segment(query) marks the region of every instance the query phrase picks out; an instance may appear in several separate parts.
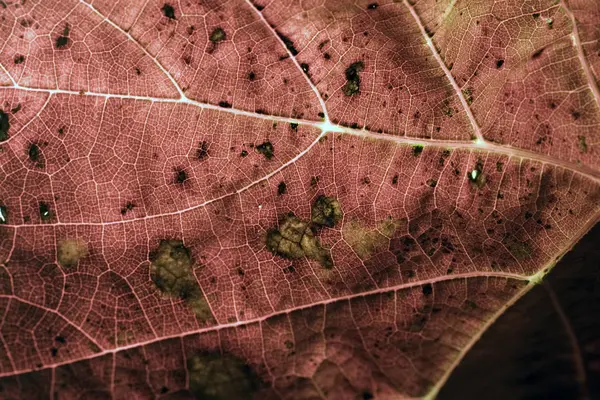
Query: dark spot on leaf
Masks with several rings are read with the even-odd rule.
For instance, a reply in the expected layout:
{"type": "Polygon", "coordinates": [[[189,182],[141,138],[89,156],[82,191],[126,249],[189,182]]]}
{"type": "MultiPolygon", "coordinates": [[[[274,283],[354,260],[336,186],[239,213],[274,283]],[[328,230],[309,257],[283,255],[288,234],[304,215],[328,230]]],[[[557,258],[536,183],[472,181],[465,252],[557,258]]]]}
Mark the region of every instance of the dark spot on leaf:
{"type": "Polygon", "coordinates": [[[240,154],[241,157],[246,157],[248,154],[249,153],[245,150],[242,150],[240,154]]]}
{"type": "Polygon", "coordinates": [[[25,61],[25,57],[22,55],[18,55],[20,54],[16,55],[15,54],[14,60],[14,64],[20,64],[24,62],[25,61]]]}
{"type": "Polygon", "coordinates": [[[496,68],[499,69],[503,66],[504,62],[504,60],[502,59],[498,59],[496,62],[496,68]]]}
{"type": "Polygon", "coordinates": [[[343,93],[347,96],[351,96],[356,94],[360,92],[360,78],[359,74],[364,68],[364,64],[362,61],[358,61],[351,64],[345,71],[345,76],[347,81],[342,89],[343,93]]]}
{"type": "Polygon", "coordinates": [[[580,112],[573,110],[571,111],[571,115],[573,119],[574,120],[578,120],[581,116],[580,112]]]}
{"type": "Polygon", "coordinates": [[[159,290],[166,295],[176,298],[181,299],[186,305],[190,307],[198,319],[202,322],[214,321],[210,307],[201,290],[192,268],[193,262],[190,251],[184,246],[183,242],[176,240],[161,240],[158,248],[150,253],[149,258],[151,262],[150,269],[150,276],[152,281],[159,290]]]}
{"type": "Polygon", "coordinates": [[[231,104],[225,101],[221,101],[217,104],[221,107],[224,108],[231,108],[232,106],[231,104]]]}
{"type": "Polygon", "coordinates": [[[368,9],[373,10],[377,8],[378,6],[378,4],[376,3],[370,3],[367,7],[368,9]]]}
{"type": "Polygon", "coordinates": [[[309,65],[305,63],[301,63],[303,64],[300,64],[300,66],[302,70],[305,74],[308,74],[309,70],[309,65]]]}
{"type": "Polygon", "coordinates": [[[579,135],[578,138],[578,145],[580,152],[585,153],[587,152],[588,148],[586,142],[586,137],[581,135],[579,135]]]}
{"type": "Polygon", "coordinates": [[[47,221],[51,219],[52,219],[52,214],[48,204],[44,202],[39,202],[39,211],[42,221],[47,221]]]}
{"type": "Polygon", "coordinates": [[[29,159],[34,162],[38,162],[40,158],[40,155],[41,151],[38,145],[34,143],[33,143],[29,145],[28,153],[29,159]]]}
{"type": "Polygon", "coordinates": [[[165,3],[161,9],[163,13],[164,16],[170,19],[174,20],[176,19],[175,14],[175,10],[170,4],[166,3],[165,3]]]}
{"type": "Polygon", "coordinates": [[[393,176],[392,180],[392,184],[395,185],[398,183],[399,174],[398,176],[397,174],[393,176]]]}
{"type": "Polygon", "coordinates": [[[298,53],[297,49],[294,46],[294,45],[293,41],[289,39],[289,38],[278,31],[276,31],[276,33],[283,42],[286,47],[293,56],[296,56],[298,53]]]}
{"type": "Polygon", "coordinates": [[[163,386],[160,391],[161,394],[165,394],[169,392],[169,389],[165,386],[163,386]]]}
{"type": "Polygon", "coordinates": [[[209,146],[208,142],[204,141],[200,142],[196,151],[196,158],[201,161],[207,158],[209,154],[208,149],[209,151],[209,146]]]}
{"type": "Polygon", "coordinates": [[[432,179],[428,179],[426,183],[427,183],[428,186],[432,187],[436,187],[437,183],[437,180],[432,179]]]}
{"type": "Polygon", "coordinates": [[[333,264],[329,250],[322,247],[310,223],[301,220],[292,213],[289,213],[280,220],[278,228],[272,228],[267,231],[266,240],[266,247],[271,253],[280,257],[293,260],[305,257],[318,262],[326,269],[332,268],[333,264]]]}
{"type": "Polygon", "coordinates": [[[63,34],[56,39],[55,46],[58,50],[67,46],[69,42],[69,37],[70,29],[69,24],[66,24],[64,30],[63,29],[63,34]]]}
{"type": "Polygon", "coordinates": [[[318,115],[320,118],[325,118],[325,114],[323,112],[319,112],[318,115]]]}
{"type": "Polygon", "coordinates": [[[322,195],[317,198],[313,204],[311,212],[311,221],[315,224],[322,226],[332,227],[342,219],[343,215],[340,204],[337,199],[322,195]]]}
{"type": "Polygon", "coordinates": [[[369,391],[364,391],[362,395],[362,399],[365,400],[370,400],[374,398],[373,394],[369,391]]]}
{"type": "Polygon", "coordinates": [[[329,60],[331,58],[330,54],[326,52],[326,53],[323,54],[323,58],[327,60],[329,60]]]}
{"type": "Polygon", "coordinates": [[[256,77],[255,73],[251,71],[248,75],[248,79],[251,81],[254,81],[256,77]]]}
{"type": "Polygon", "coordinates": [[[431,284],[426,284],[422,286],[422,291],[425,296],[428,296],[432,294],[433,292],[433,288],[431,284]]]}
{"type": "Polygon", "coordinates": [[[298,129],[298,123],[290,123],[290,129],[294,131],[297,131],[298,129]]]}
{"type": "Polygon", "coordinates": [[[532,16],[535,20],[536,19],[540,17],[540,13],[533,13],[532,16]]]}
{"type": "Polygon", "coordinates": [[[126,203],[125,207],[121,208],[120,212],[121,212],[122,215],[124,215],[129,211],[134,210],[132,209],[136,206],[131,202],[130,201],[126,203]]]}
{"type": "Polygon", "coordinates": [[[477,187],[480,188],[484,186],[486,182],[486,178],[483,172],[483,167],[482,162],[478,161],[475,166],[472,170],[468,172],[468,177],[469,181],[477,187]]]}
{"type": "Polygon", "coordinates": [[[189,389],[192,394],[193,398],[211,400],[224,400],[228,399],[247,400],[255,398],[257,393],[264,385],[250,366],[245,363],[240,359],[230,354],[217,352],[203,352],[192,357],[187,361],[187,370],[189,378],[189,389]]]}
{"type": "Polygon", "coordinates": [[[282,182],[279,183],[278,186],[277,192],[279,196],[280,195],[285,194],[287,191],[287,187],[286,183],[282,181],[282,182]]]}
{"type": "Polygon", "coordinates": [[[504,166],[503,162],[498,161],[496,164],[496,169],[498,172],[502,172],[503,170],[503,166],[504,166]]]}
{"type": "Polygon", "coordinates": [[[9,138],[9,136],[8,132],[10,128],[9,114],[5,113],[1,108],[0,110],[0,142],[5,141],[9,138]]]}
{"type": "Polygon", "coordinates": [[[413,156],[417,157],[418,156],[422,153],[424,147],[421,145],[413,145],[412,148],[412,152],[413,156]]]}
{"type": "Polygon", "coordinates": [[[58,335],[60,336],[56,336],[54,340],[59,343],[64,344],[66,343],[66,339],[62,336],[58,335]]]}
{"type": "Polygon", "coordinates": [[[226,34],[224,30],[220,27],[218,27],[214,29],[210,35],[209,40],[213,43],[215,44],[220,42],[226,39],[226,34]]]}
{"type": "Polygon", "coordinates": [[[274,148],[271,142],[267,141],[256,146],[256,151],[262,154],[265,158],[269,160],[272,159],[274,152],[274,148]]]}
{"type": "Polygon", "coordinates": [[[312,176],[311,179],[310,185],[313,186],[317,185],[320,179],[320,177],[318,176],[312,176]]]}
{"type": "Polygon", "coordinates": [[[187,175],[186,171],[182,168],[176,168],[175,171],[175,182],[179,184],[183,184],[187,179],[187,175]]]}
{"type": "Polygon", "coordinates": [[[8,221],[8,211],[6,206],[1,204],[0,205],[0,224],[6,224],[8,221]]]}
{"type": "Polygon", "coordinates": [[[536,59],[540,57],[544,51],[545,49],[545,47],[543,47],[539,49],[532,54],[531,59],[536,59]]]}
{"type": "Polygon", "coordinates": [[[58,349],[56,347],[52,347],[51,349],[51,353],[52,357],[56,357],[58,352],[58,349]]]}

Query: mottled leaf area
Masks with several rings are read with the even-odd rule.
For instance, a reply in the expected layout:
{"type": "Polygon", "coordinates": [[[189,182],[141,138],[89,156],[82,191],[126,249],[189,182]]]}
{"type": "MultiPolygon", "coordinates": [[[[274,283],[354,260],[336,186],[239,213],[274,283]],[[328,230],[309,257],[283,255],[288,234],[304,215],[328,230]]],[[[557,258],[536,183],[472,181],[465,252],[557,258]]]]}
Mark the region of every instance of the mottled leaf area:
{"type": "Polygon", "coordinates": [[[597,223],[600,213],[600,60],[598,50],[600,10],[593,0],[485,1],[450,0],[386,1],[242,1],[121,1],[30,0],[0,2],[0,399],[110,398],[115,399],[434,399],[443,387],[462,388],[467,380],[475,397],[527,399],[531,393],[550,393],[558,398],[600,398],[595,324],[582,330],[581,307],[595,315],[591,273],[564,265],[561,259],[597,223]],[[495,373],[473,376],[479,366],[502,364],[504,370],[513,371],[508,361],[539,332],[548,332],[552,350],[523,357],[535,360],[535,371],[505,375],[519,383],[509,385],[495,373]],[[483,353],[473,344],[505,314],[499,335],[490,334],[483,353]],[[568,390],[533,391],[531,382],[568,390]],[[550,321],[551,327],[530,328],[531,321],[550,321]],[[552,307],[534,315],[528,309],[541,304],[552,307]]]}

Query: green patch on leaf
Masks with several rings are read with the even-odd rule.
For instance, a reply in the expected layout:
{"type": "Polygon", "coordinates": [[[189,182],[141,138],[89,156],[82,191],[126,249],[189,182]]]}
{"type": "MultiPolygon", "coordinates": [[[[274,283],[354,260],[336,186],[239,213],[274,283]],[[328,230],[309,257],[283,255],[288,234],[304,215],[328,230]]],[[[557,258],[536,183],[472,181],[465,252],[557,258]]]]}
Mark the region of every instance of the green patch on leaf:
{"type": "Polygon", "coordinates": [[[346,96],[352,96],[360,92],[360,82],[361,82],[359,74],[364,68],[364,64],[362,61],[358,61],[351,64],[345,71],[345,76],[347,81],[345,85],[343,86],[342,91],[346,96]]]}
{"type": "Polygon", "coordinates": [[[224,30],[220,27],[216,27],[212,32],[209,37],[210,41],[215,44],[220,42],[226,39],[226,34],[224,30]]]}
{"type": "Polygon", "coordinates": [[[340,204],[336,198],[320,195],[313,204],[311,212],[311,220],[314,224],[322,226],[333,227],[342,219],[343,215],[340,204]]]}

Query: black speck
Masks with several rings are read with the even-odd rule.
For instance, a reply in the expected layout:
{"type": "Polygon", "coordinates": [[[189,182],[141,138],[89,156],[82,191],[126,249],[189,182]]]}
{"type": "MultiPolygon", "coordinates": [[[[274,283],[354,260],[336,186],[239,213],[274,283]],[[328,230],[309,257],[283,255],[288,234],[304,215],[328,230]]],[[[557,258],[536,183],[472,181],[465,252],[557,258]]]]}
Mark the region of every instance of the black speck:
{"type": "Polygon", "coordinates": [[[301,63],[303,64],[300,64],[300,66],[302,70],[305,74],[308,74],[309,70],[309,65],[305,63],[301,63]]]}
{"type": "Polygon", "coordinates": [[[540,57],[544,51],[546,49],[543,47],[537,50],[531,55],[531,59],[536,59],[540,57]]]}
{"type": "Polygon", "coordinates": [[[40,202],[39,205],[39,211],[42,221],[47,221],[51,219],[52,218],[52,214],[51,212],[48,204],[44,202],[40,202]]]}
{"type": "Polygon", "coordinates": [[[170,19],[175,20],[175,10],[170,4],[166,3],[165,3],[161,9],[163,13],[164,16],[170,19]]]}
{"type": "Polygon", "coordinates": [[[392,180],[392,184],[395,185],[398,183],[399,175],[398,176],[397,174],[393,176],[392,180]]]}
{"type": "Polygon", "coordinates": [[[209,154],[208,152],[209,146],[208,142],[204,141],[203,141],[199,143],[196,153],[196,158],[201,161],[207,158],[209,154]]]}
{"type": "Polygon", "coordinates": [[[66,339],[62,336],[56,336],[55,339],[55,341],[59,343],[64,344],[66,343],[66,339]]]}
{"type": "Polygon", "coordinates": [[[290,123],[290,126],[291,130],[296,131],[298,130],[298,123],[290,123]]]}
{"type": "Polygon", "coordinates": [[[422,153],[424,147],[421,145],[413,145],[412,148],[412,152],[413,156],[417,157],[418,156],[422,153]]]}
{"type": "Polygon", "coordinates": [[[496,62],[496,68],[499,69],[503,66],[504,62],[504,60],[502,59],[498,59],[496,62]]]}
{"type": "Polygon", "coordinates": [[[370,3],[367,8],[371,10],[373,10],[377,8],[378,6],[378,4],[376,3],[370,3]]]}
{"type": "Polygon", "coordinates": [[[426,284],[422,287],[422,291],[425,296],[428,296],[432,294],[433,293],[433,289],[431,284],[426,284]]]}
{"type": "Polygon", "coordinates": [[[221,101],[217,104],[221,107],[224,108],[230,108],[232,107],[231,103],[225,101],[221,101]]]}
{"type": "Polygon", "coordinates": [[[38,162],[40,158],[41,151],[38,145],[34,143],[33,143],[29,145],[28,153],[29,159],[34,162],[38,162]]]}
{"type": "Polygon", "coordinates": [[[9,132],[10,126],[9,115],[6,113],[1,109],[0,110],[0,142],[7,140],[9,137],[8,130],[9,132]]]}
{"type": "Polygon", "coordinates": [[[245,150],[242,150],[240,154],[241,157],[246,157],[248,154],[249,153],[245,150]]]}
{"type": "Polygon", "coordinates": [[[20,64],[24,62],[25,61],[25,57],[22,55],[18,55],[20,54],[16,55],[15,54],[14,60],[14,64],[20,64]]]}
{"type": "Polygon", "coordinates": [[[370,400],[374,398],[373,394],[369,391],[364,391],[362,394],[362,399],[365,400],[370,400]]]}
{"type": "Polygon", "coordinates": [[[181,184],[183,184],[187,179],[187,174],[185,170],[181,168],[176,168],[175,171],[175,179],[176,183],[181,184]]]}
{"type": "Polygon", "coordinates": [[[578,120],[581,116],[580,112],[576,111],[571,111],[571,115],[574,120],[578,120]]]}
{"type": "Polygon", "coordinates": [[[319,112],[318,115],[320,118],[325,118],[325,114],[323,112],[319,112]]]}
{"type": "Polygon", "coordinates": [[[540,13],[535,13],[531,15],[533,16],[532,17],[535,19],[539,18],[540,17],[540,13]]]}
{"type": "Polygon", "coordinates": [[[323,55],[324,59],[329,60],[331,57],[329,53],[324,53],[323,55]]]}
{"type": "Polygon", "coordinates": [[[342,89],[343,93],[347,96],[351,96],[356,94],[360,92],[360,78],[359,74],[364,68],[364,64],[362,61],[358,61],[351,64],[345,71],[345,76],[347,81],[342,89]]]}
{"type": "Polygon", "coordinates": [[[294,45],[293,41],[289,39],[289,38],[278,31],[276,31],[276,33],[283,42],[286,47],[290,52],[295,57],[298,53],[297,49],[294,46],[294,45]]]}
{"type": "Polygon", "coordinates": [[[266,141],[261,144],[256,146],[256,151],[257,151],[262,154],[263,154],[266,159],[272,159],[274,152],[274,148],[270,141],[266,141]]]}
{"type": "Polygon", "coordinates": [[[282,182],[279,183],[277,192],[279,196],[280,195],[287,193],[287,187],[286,183],[282,181],[282,182]]]}
{"type": "Polygon", "coordinates": [[[58,352],[58,349],[54,347],[51,348],[51,353],[52,357],[56,357],[58,352]]]}
{"type": "Polygon", "coordinates": [[[69,42],[69,36],[70,28],[68,24],[66,24],[64,30],[63,29],[63,34],[56,39],[55,46],[58,50],[67,46],[69,42]]]}
{"type": "Polygon", "coordinates": [[[129,211],[133,210],[133,209],[135,206],[130,200],[120,211],[122,215],[124,215],[129,211]]]}
{"type": "Polygon", "coordinates": [[[160,391],[161,394],[165,394],[169,392],[169,389],[165,386],[163,386],[160,391]]]}
{"type": "Polygon", "coordinates": [[[248,79],[251,81],[254,81],[256,77],[255,73],[251,71],[248,75],[248,79]]]}

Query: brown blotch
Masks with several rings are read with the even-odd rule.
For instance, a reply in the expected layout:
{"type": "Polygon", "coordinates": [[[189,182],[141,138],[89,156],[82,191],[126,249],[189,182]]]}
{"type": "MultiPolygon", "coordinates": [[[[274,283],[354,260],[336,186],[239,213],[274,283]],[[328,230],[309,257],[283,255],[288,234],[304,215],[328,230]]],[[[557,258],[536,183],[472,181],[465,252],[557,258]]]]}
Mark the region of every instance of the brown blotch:
{"type": "Polygon", "coordinates": [[[78,264],[79,261],[88,254],[88,248],[87,244],[83,241],[79,239],[67,239],[59,242],[58,247],[57,257],[59,264],[65,267],[72,267],[78,264]]]}

